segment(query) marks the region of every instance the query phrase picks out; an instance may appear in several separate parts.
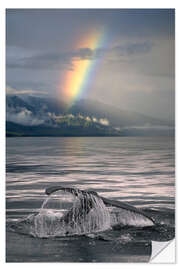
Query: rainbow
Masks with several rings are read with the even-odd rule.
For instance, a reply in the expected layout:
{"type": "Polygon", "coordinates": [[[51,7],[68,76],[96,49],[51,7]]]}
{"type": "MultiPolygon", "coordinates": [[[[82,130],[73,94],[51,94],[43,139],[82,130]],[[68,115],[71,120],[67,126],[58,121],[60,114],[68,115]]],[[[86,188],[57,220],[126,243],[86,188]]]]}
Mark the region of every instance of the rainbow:
{"type": "MultiPolygon", "coordinates": [[[[65,101],[68,107],[71,107],[80,96],[86,92],[89,86],[89,85],[93,80],[93,75],[96,69],[99,59],[95,58],[88,59],[86,58],[84,59],[80,58],[76,58],[72,60],[73,68],[74,69],[66,71],[64,75],[64,81],[62,85],[62,89],[63,98],[65,101]]],[[[89,33],[85,36],[86,37],[81,38],[79,42],[75,45],[75,50],[81,49],[84,48],[88,48],[94,52],[95,51],[103,45],[104,41],[104,31],[94,31],[89,33]]]]}

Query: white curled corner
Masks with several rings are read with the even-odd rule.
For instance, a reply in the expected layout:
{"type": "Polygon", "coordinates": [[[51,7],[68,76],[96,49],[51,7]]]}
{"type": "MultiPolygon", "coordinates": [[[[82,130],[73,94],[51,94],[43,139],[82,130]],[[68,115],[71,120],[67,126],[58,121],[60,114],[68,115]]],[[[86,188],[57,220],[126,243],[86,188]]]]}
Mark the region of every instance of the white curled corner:
{"type": "Polygon", "coordinates": [[[149,262],[152,263],[175,263],[175,239],[173,239],[173,240],[165,242],[162,242],[152,241],[152,252],[151,257],[149,262]]]}

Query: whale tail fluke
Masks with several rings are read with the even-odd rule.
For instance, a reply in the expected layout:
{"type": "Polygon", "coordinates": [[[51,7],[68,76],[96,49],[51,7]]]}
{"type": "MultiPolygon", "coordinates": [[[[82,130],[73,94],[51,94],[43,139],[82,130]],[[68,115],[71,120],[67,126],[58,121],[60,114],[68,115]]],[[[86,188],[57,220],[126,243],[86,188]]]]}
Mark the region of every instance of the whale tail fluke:
{"type": "MultiPolygon", "coordinates": [[[[94,197],[89,195],[95,195],[93,196],[97,197],[102,200],[104,204],[108,207],[114,207],[118,209],[118,210],[112,217],[114,224],[119,223],[123,225],[133,225],[142,227],[155,225],[155,223],[153,219],[147,214],[133,206],[123,202],[108,199],[98,195],[98,193],[94,191],[89,191],[81,190],[76,188],[72,188],[60,186],[51,186],[53,187],[48,187],[45,191],[46,195],[50,195],[55,192],[61,190],[59,191],[69,192],[75,196],[79,198],[81,198],[81,206],[86,207],[86,209],[82,209],[84,213],[88,214],[93,207],[93,203],[92,197],[94,197]]],[[[71,215],[70,211],[67,215],[71,215]]]]}

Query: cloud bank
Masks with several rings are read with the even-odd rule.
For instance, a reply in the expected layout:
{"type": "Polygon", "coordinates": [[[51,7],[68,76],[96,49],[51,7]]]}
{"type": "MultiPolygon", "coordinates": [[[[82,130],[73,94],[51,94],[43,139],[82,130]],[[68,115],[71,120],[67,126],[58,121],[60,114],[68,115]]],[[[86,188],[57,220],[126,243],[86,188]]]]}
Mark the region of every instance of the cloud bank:
{"type": "Polygon", "coordinates": [[[44,123],[44,120],[42,119],[40,119],[34,116],[31,111],[30,111],[25,108],[23,108],[19,111],[18,112],[11,108],[7,108],[6,119],[8,121],[23,125],[33,126],[40,125],[44,123]]]}

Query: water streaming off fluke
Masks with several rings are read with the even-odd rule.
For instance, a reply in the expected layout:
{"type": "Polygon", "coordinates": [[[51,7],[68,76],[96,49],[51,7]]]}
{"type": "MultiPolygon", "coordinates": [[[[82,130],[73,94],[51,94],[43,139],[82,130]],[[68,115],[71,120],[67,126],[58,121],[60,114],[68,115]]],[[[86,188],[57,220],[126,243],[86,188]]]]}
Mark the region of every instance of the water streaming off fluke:
{"type": "Polygon", "coordinates": [[[87,234],[93,232],[103,231],[110,228],[110,214],[108,210],[101,199],[92,194],[88,193],[86,197],[81,194],[75,197],[74,195],[69,193],[63,192],[64,194],[60,196],[59,194],[54,196],[54,194],[50,196],[44,201],[40,210],[37,215],[31,215],[16,224],[16,230],[23,233],[27,233],[36,237],[54,237],[72,235],[78,235],[87,234]]]}

